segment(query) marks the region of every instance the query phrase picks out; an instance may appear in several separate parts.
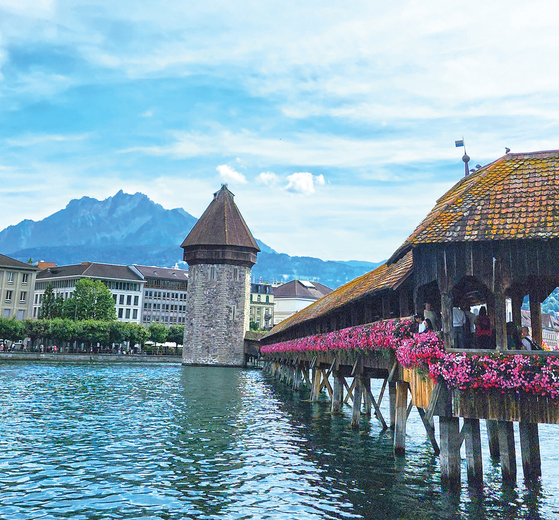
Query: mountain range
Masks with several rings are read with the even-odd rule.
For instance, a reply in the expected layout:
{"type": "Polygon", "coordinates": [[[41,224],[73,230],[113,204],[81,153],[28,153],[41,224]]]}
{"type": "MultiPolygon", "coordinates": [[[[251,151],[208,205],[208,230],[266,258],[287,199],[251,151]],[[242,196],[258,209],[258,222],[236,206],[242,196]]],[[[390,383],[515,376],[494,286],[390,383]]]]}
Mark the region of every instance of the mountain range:
{"type": "MultiPolygon", "coordinates": [[[[84,197],[70,201],[66,207],[40,221],[25,220],[0,232],[0,252],[22,261],[39,260],[54,262],[60,266],[86,261],[121,264],[132,264],[187,268],[182,259],[181,243],[198,220],[181,208],[167,210],[141,193],[127,194],[121,190],[113,196],[101,201],[94,198],[84,197]]],[[[316,258],[291,256],[277,252],[260,240],[256,239],[261,251],[258,256],[258,262],[252,271],[253,280],[272,282],[277,281],[288,281],[296,278],[317,281],[334,288],[373,269],[380,264],[360,261],[326,261],[316,258]]]]}

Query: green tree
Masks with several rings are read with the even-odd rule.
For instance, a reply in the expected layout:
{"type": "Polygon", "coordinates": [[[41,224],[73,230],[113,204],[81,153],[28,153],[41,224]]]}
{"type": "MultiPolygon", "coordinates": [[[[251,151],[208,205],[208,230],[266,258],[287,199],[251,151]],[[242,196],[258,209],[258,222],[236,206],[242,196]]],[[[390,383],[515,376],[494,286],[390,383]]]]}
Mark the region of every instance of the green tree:
{"type": "Polygon", "coordinates": [[[149,331],[149,337],[151,341],[153,341],[155,346],[157,346],[157,343],[163,343],[167,340],[168,334],[168,329],[163,325],[159,323],[151,323],[148,329],[149,331]]]}
{"type": "Polygon", "coordinates": [[[58,318],[62,316],[63,300],[61,295],[55,295],[52,285],[48,284],[43,295],[42,303],[40,308],[38,317],[41,319],[51,319],[58,318]]]}
{"type": "Polygon", "coordinates": [[[0,318],[0,339],[6,339],[13,342],[23,340],[25,336],[25,330],[24,326],[21,321],[19,321],[14,318],[0,318]]]}
{"type": "Polygon", "coordinates": [[[38,319],[27,319],[22,322],[24,327],[24,332],[25,336],[30,338],[32,346],[36,346],[38,344],[38,340],[44,338],[47,332],[48,328],[48,322],[44,320],[38,319]]]}
{"type": "Polygon", "coordinates": [[[87,320],[110,321],[116,320],[115,304],[111,292],[104,283],[99,280],[94,280],[87,278],[77,280],[74,291],[70,297],[64,301],[63,310],[63,316],[69,319],[78,320],[87,320]]]}
{"type": "Polygon", "coordinates": [[[184,327],[177,325],[173,325],[169,328],[168,335],[168,341],[175,343],[175,345],[182,345],[184,340],[184,327]]]}

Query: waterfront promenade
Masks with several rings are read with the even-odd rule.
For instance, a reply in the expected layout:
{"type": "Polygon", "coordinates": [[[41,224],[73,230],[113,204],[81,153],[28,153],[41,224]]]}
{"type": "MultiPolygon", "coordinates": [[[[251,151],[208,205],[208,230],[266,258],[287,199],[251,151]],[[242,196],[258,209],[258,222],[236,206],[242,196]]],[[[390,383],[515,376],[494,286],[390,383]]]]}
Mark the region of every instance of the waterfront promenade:
{"type": "Polygon", "coordinates": [[[75,353],[71,354],[67,353],[51,353],[29,352],[0,352],[0,367],[3,361],[43,361],[67,363],[95,362],[108,363],[122,363],[126,364],[137,363],[165,364],[168,363],[180,363],[182,359],[180,356],[166,355],[147,355],[129,354],[125,355],[109,354],[101,354],[87,353],[81,354],[75,353]]]}

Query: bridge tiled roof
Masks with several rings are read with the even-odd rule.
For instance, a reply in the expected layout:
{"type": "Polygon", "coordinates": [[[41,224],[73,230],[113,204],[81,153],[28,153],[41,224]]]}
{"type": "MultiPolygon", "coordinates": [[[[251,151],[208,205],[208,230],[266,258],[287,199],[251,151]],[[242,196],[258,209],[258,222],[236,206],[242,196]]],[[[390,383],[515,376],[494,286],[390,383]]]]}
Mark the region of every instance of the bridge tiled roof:
{"type": "Polygon", "coordinates": [[[417,244],[447,242],[559,238],[559,150],[528,153],[510,153],[464,178],[438,200],[434,208],[399,249],[395,252],[390,261],[395,260],[417,244]]]}
{"type": "Polygon", "coordinates": [[[387,289],[396,290],[411,273],[413,268],[411,251],[397,262],[391,264],[385,263],[374,270],[347,283],[276,325],[265,337],[269,337],[284,331],[291,327],[313,319],[321,317],[345,305],[387,289]]]}

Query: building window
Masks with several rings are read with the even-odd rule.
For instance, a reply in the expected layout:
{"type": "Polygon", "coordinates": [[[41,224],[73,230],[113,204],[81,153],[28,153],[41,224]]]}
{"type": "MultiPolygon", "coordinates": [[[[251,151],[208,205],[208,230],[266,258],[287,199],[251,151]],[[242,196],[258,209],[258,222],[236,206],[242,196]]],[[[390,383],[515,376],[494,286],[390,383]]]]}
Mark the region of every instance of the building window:
{"type": "Polygon", "coordinates": [[[261,296],[259,293],[257,296],[257,302],[261,302],[261,296]]]}
{"type": "Polygon", "coordinates": [[[13,292],[12,290],[7,290],[6,292],[6,296],[5,298],[7,303],[11,302],[12,298],[13,292]]]}
{"type": "Polygon", "coordinates": [[[37,317],[38,307],[34,307],[33,312],[33,317],[35,318],[37,317]]]}
{"type": "Polygon", "coordinates": [[[25,311],[23,310],[18,310],[17,315],[17,319],[20,321],[24,319],[25,315],[25,311]]]}
{"type": "Polygon", "coordinates": [[[139,296],[135,295],[137,296],[134,296],[134,306],[138,306],[139,304],[139,296]]]}
{"type": "Polygon", "coordinates": [[[120,305],[124,305],[124,295],[120,295],[119,299],[119,303],[120,305]]]}
{"type": "Polygon", "coordinates": [[[266,303],[269,303],[269,296],[266,296],[266,303]]]}
{"type": "Polygon", "coordinates": [[[113,299],[116,305],[117,302],[117,295],[115,294],[111,295],[113,296],[113,299]]]}
{"type": "Polygon", "coordinates": [[[3,317],[5,318],[9,318],[10,316],[10,309],[5,309],[3,313],[3,317]]]}
{"type": "Polygon", "coordinates": [[[125,315],[126,319],[129,319],[130,317],[130,309],[127,308],[126,310],[126,314],[125,315]]]}
{"type": "Polygon", "coordinates": [[[12,272],[7,272],[7,282],[9,283],[13,283],[14,281],[14,273],[12,272]]]}
{"type": "Polygon", "coordinates": [[[129,295],[127,297],[127,305],[131,305],[132,303],[132,297],[133,296],[129,295]]]}
{"type": "Polygon", "coordinates": [[[119,319],[123,317],[123,310],[124,309],[120,308],[118,310],[118,317],[119,319]]]}
{"type": "Polygon", "coordinates": [[[20,303],[24,303],[26,302],[26,298],[27,292],[23,291],[21,292],[20,293],[20,303]]]}
{"type": "Polygon", "coordinates": [[[137,319],[138,315],[138,311],[137,309],[133,309],[132,317],[133,319],[137,319]]]}
{"type": "Polygon", "coordinates": [[[211,266],[210,269],[210,280],[216,280],[217,278],[216,268],[215,266],[211,266]]]}
{"type": "Polygon", "coordinates": [[[28,279],[29,275],[28,273],[24,273],[22,276],[22,284],[27,285],[28,283],[28,279]]]}

